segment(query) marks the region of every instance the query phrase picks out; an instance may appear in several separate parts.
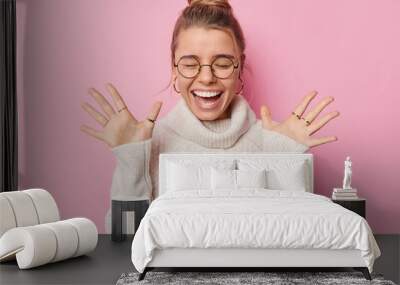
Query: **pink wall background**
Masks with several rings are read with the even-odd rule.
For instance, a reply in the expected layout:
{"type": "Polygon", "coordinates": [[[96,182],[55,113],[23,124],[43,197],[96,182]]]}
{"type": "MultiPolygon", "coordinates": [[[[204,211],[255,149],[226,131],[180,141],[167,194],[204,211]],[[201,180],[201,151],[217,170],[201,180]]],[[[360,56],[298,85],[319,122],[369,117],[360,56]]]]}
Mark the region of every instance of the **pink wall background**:
{"type": "MultiPolygon", "coordinates": [[[[97,107],[96,102],[86,92],[91,85],[106,94],[105,83],[112,82],[120,91],[132,112],[139,118],[144,118],[154,100],[164,100],[161,116],[167,113],[179,98],[170,89],[159,93],[167,84],[170,76],[169,47],[174,21],[186,4],[186,0],[134,0],[130,1],[82,0],[17,0],[18,35],[17,42],[20,166],[20,189],[41,187],[51,192],[58,203],[62,218],[84,216],[93,220],[102,234],[104,230],[104,217],[109,205],[109,191],[115,164],[114,156],[105,144],[86,135],[78,129],[82,123],[95,127],[96,123],[80,106],[80,102],[86,101],[97,107]]],[[[259,105],[266,102],[272,111],[273,119],[279,121],[286,117],[304,95],[313,88],[319,91],[318,99],[328,96],[335,96],[335,101],[326,108],[319,117],[337,109],[341,114],[313,136],[338,135],[339,141],[312,148],[309,152],[315,154],[315,193],[329,196],[333,187],[340,187],[343,179],[343,162],[348,154],[353,160],[353,187],[358,188],[360,196],[367,198],[367,219],[375,233],[400,233],[399,149],[400,129],[399,119],[400,89],[400,19],[397,12],[400,8],[400,2],[393,0],[374,1],[352,0],[322,1],[304,0],[300,1],[230,0],[246,36],[248,64],[253,72],[245,74],[246,96],[259,117],[259,105]]]]}

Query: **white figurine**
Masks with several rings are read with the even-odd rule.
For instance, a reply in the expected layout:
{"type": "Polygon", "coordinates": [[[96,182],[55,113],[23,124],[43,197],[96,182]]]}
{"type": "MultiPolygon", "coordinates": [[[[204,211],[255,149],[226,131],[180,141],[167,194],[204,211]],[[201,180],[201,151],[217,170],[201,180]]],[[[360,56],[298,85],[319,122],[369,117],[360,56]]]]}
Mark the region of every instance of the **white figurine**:
{"type": "Polygon", "coordinates": [[[352,168],[351,170],[352,164],[352,163],[349,156],[348,157],[347,155],[346,160],[344,163],[345,167],[344,171],[343,188],[344,189],[352,189],[351,184],[352,168]]]}

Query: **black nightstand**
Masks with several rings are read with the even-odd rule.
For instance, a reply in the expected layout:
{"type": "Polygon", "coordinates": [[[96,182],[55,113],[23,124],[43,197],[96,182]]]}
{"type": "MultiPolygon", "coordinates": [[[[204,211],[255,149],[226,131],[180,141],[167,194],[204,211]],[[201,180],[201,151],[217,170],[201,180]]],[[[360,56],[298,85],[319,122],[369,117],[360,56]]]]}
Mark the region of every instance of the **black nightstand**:
{"type": "Polygon", "coordinates": [[[122,216],[123,212],[128,211],[135,211],[135,234],[140,223],[146,212],[149,206],[149,200],[130,201],[126,201],[112,200],[112,232],[111,237],[112,241],[116,241],[119,242],[125,240],[126,235],[122,233],[122,216]]]}
{"type": "Polygon", "coordinates": [[[332,199],[333,202],[338,204],[345,208],[350,210],[358,214],[364,218],[366,218],[366,199],[362,198],[359,198],[355,200],[340,200],[332,199]]]}

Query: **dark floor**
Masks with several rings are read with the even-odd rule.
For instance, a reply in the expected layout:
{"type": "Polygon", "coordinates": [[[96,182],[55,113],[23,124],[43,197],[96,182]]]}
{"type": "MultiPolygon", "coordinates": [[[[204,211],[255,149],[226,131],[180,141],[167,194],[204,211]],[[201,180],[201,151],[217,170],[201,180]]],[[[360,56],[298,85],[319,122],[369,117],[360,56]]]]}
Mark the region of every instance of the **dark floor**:
{"type": "MultiPolygon", "coordinates": [[[[87,256],[83,256],[27,270],[19,270],[15,261],[0,264],[0,285],[13,284],[115,284],[121,274],[125,272],[135,271],[130,259],[130,249],[132,237],[123,242],[119,243],[112,242],[109,235],[100,235],[98,245],[95,251],[91,253],[87,256]]],[[[398,285],[400,276],[400,235],[377,235],[375,236],[383,255],[375,261],[374,273],[381,273],[388,279],[393,281],[398,285]]]]}

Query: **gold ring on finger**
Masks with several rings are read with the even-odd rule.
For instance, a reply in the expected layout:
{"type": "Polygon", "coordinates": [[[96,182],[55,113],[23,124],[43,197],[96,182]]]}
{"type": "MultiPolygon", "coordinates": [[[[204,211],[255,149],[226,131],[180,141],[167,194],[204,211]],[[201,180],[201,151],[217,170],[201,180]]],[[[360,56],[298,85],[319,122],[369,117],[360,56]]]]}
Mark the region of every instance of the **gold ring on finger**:
{"type": "Polygon", "coordinates": [[[124,107],[117,111],[119,112],[124,111],[122,110],[127,109],[126,105],[125,107],[124,107]]]}
{"type": "Polygon", "coordinates": [[[298,113],[292,112],[293,116],[294,114],[300,121],[301,116],[300,118],[300,115],[296,114],[298,113]]]}
{"type": "Polygon", "coordinates": [[[308,127],[311,123],[311,122],[307,120],[303,117],[300,119],[303,119],[306,123],[308,127]]]}

